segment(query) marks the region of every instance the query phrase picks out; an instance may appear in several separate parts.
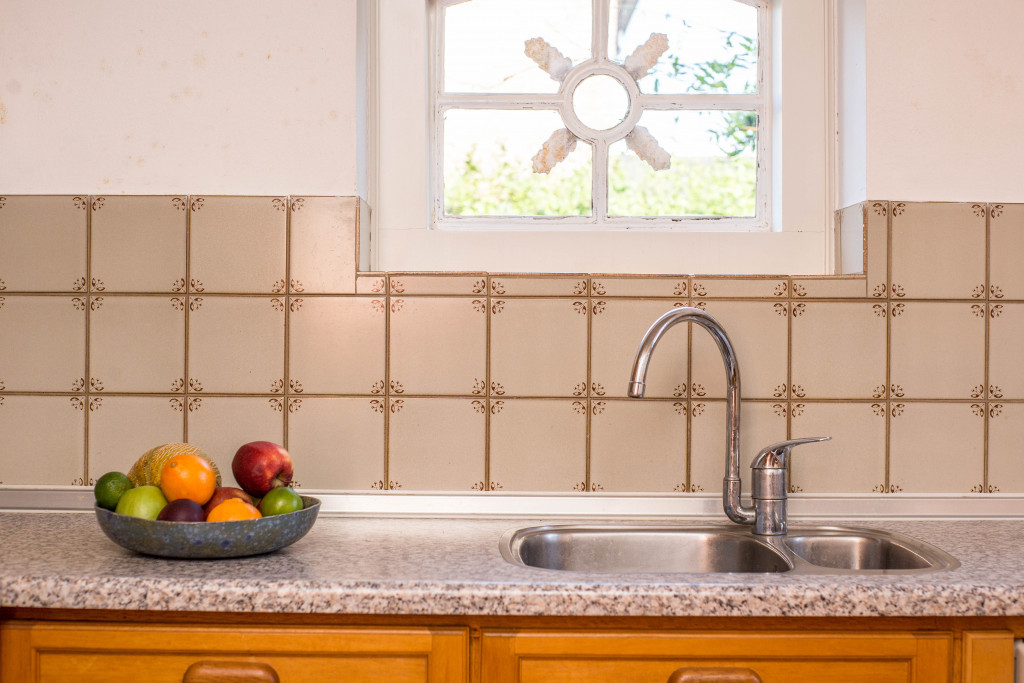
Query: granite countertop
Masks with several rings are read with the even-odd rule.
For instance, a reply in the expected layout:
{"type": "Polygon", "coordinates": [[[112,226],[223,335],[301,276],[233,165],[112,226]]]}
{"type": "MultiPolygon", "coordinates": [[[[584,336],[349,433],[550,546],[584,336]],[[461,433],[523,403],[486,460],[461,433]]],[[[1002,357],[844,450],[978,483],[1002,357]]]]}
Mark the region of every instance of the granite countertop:
{"type": "Polygon", "coordinates": [[[0,607],[395,615],[704,616],[1024,616],[1024,520],[893,521],[850,524],[901,532],[940,547],[962,562],[958,569],[931,573],[895,575],[585,574],[526,568],[507,563],[498,552],[499,538],[508,529],[566,520],[451,518],[360,518],[321,516],[309,534],[293,545],[269,555],[226,560],[167,560],[138,555],[114,544],[103,535],[92,512],[85,513],[0,512],[0,607]]]}

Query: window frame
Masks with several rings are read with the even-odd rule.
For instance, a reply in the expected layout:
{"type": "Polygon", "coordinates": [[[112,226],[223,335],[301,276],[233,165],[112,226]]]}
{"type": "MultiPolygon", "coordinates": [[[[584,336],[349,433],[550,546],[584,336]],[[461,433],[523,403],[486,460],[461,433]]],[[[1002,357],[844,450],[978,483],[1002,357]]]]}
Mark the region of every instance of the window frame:
{"type": "Polygon", "coordinates": [[[431,173],[431,227],[444,230],[561,230],[594,231],[612,229],[660,229],[706,231],[766,231],[770,229],[771,191],[768,169],[771,152],[771,14],[768,0],[731,0],[758,10],[757,92],[728,94],[684,93],[670,95],[642,93],[620,64],[606,56],[609,37],[609,0],[591,0],[591,58],[573,67],[555,94],[529,93],[480,94],[445,91],[445,10],[468,0],[432,0],[431,5],[430,85],[431,173]],[[580,140],[592,146],[591,216],[452,215],[444,213],[444,114],[451,109],[547,110],[559,112],[580,140]],[[608,181],[609,147],[633,127],[646,110],[667,111],[745,110],[757,112],[758,120],[755,216],[690,215],[686,216],[628,216],[608,215],[608,181]],[[611,136],[572,121],[571,99],[574,88],[589,75],[608,73],[610,66],[615,78],[625,86],[634,105],[626,120],[614,128],[611,136]]]}
{"type": "MultiPolygon", "coordinates": [[[[538,217],[528,227],[490,226],[488,230],[439,228],[432,221],[435,208],[431,176],[437,173],[428,153],[433,140],[431,86],[439,76],[430,69],[401,69],[394,55],[429,54],[430,37],[437,28],[425,0],[361,0],[368,16],[368,194],[372,211],[368,268],[389,271],[671,273],[729,274],[742,273],[830,274],[835,271],[834,241],[835,151],[836,142],[834,44],[835,0],[769,0],[772,53],[770,83],[796,83],[782,95],[774,89],[771,110],[787,110],[786,118],[772,116],[769,128],[773,149],[764,184],[771,195],[770,228],[765,231],[737,231],[728,219],[699,219],[700,231],[639,228],[649,222],[626,217],[615,230],[595,230],[586,221],[561,219],[559,229],[550,230],[551,218],[538,217]],[[410,125],[408,111],[424,111],[421,123],[410,125]]],[[[471,229],[478,221],[467,218],[457,222],[471,229]]]]}

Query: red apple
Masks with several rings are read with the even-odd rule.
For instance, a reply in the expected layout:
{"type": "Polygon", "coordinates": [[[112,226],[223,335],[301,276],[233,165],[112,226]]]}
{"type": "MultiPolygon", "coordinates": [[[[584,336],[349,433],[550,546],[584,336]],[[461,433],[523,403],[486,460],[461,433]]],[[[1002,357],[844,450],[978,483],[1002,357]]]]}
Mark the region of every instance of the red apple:
{"type": "Polygon", "coordinates": [[[232,463],[232,472],[239,485],[252,496],[261,498],[269,491],[274,488],[287,485],[291,482],[293,474],[293,464],[290,455],[282,446],[267,441],[256,441],[244,445],[237,450],[232,463]]]}
{"type": "Polygon", "coordinates": [[[202,507],[207,516],[211,510],[225,500],[229,498],[241,498],[245,503],[253,504],[253,501],[249,494],[241,489],[234,487],[216,487],[212,498],[202,507]]]}

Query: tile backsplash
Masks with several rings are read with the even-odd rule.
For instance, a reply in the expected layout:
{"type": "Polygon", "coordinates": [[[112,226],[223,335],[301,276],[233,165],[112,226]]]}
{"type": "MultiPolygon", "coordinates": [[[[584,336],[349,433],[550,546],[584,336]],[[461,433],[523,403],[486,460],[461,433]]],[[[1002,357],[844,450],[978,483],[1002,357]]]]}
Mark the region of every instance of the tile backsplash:
{"type": "Polygon", "coordinates": [[[1020,445],[1024,437],[1024,282],[1024,205],[868,201],[839,212],[844,231],[864,231],[866,275],[834,277],[730,277],[357,272],[363,203],[348,197],[102,196],[6,196],[0,197],[0,444],[0,485],[87,485],[106,470],[126,470],[142,452],[163,442],[186,440],[206,450],[227,474],[236,446],[259,438],[284,443],[294,456],[299,487],[321,490],[620,492],[719,491],[724,465],[725,385],[721,355],[703,330],[677,327],[662,339],[651,363],[646,400],[626,399],[626,379],[639,338],[654,319],[674,306],[699,306],[721,320],[737,350],[742,380],[742,452],[747,463],[763,445],[790,437],[832,435],[831,442],[802,447],[794,457],[792,485],[795,491],[826,493],[1024,493],[1020,445]]]}

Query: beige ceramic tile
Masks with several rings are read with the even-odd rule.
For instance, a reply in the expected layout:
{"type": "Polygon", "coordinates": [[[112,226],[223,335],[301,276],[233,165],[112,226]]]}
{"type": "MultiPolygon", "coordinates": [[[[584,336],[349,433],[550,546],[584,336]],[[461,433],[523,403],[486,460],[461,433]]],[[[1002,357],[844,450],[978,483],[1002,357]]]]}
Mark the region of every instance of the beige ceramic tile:
{"type": "Polygon", "coordinates": [[[0,290],[15,291],[51,291],[82,292],[86,290],[87,212],[89,199],[84,196],[28,196],[8,195],[0,199],[0,290]]]}
{"type": "Polygon", "coordinates": [[[791,434],[796,439],[830,435],[831,441],[803,445],[792,450],[791,485],[795,491],[810,493],[869,493],[885,483],[885,440],[886,414],[884,402],[830,403],[807,402],[792,411],[791,434]]]}
{"type": "MultiPolygon", "coordinates": [[[[726,462],[726,403],[722,401],[691,401],[690,486],[692,492],[721,492],[726,462]]],[[[774,403],[745,401],[741,405],[740,434],[740,475],[744,498],[749,497],[751,476],[750,466],[759,451],[766,446],[786,440],[786,420],[787,408],[784,403],[774,403]]]]}
{"type": "Polygon", "coordinates": [[[511,299],[491,298],[491,395],[544,397],[549,396],[578,397],[587,394],[587,330],[589,313],[587,299],[511,299]]]}
{"type": "Polygon", "coordinates": [[[85,329],[87,297],[0,295],[0,390],[15,391],[81,391],[85,385],[85,329]]]}
{"type": "Polygon", "coordinates": [[[93,391],[122,392],[181,392],[185,385],[184,363],[185,357],[185,297],[148,297],[102,296],[93,298],[90,319],[90,385],[93,391]]]}
{"type": "Polygon", "coordinates": [[[465,395],[486,395],[486,358],[487,314],[486,299],[419,297],[398,298],[392,297],[390,303],[389,387],[392,394],[465,395]]]}
{"type": "MultiPolygon", "coordinates": [[[[789,305],[783,301],[706,301],[704,307],[724,328],[737,355],[741,382],[741,396],[748,398],[777,398],[785,396],[787,381],[789,305]]],[[[703,329],[694,327],[691,338],[691,385],[692,395],[699,398],[724,398],[726,393],[725,372],[721,353],[710,334],[703,329]]]]}
{"type": "Polygon", "coordinates": [[[278,197],[212,197],[191,197],[190,242],[190,291],[198,293],[282,293],[286,290],[285,266],[287,211],[286,199],[278,197]]]}
{"type": "Polygon", "coordinates": [[[805,276],[792,278],[792,291],[793,297],[798,299],[835,298],[864,298],[866,294],[866,278],[862,275],[853,275],[851,276],[805,276]]]}
{"type": "Polygon", "coordinates": [[[591,401],[591,490],[609,492],[647,492],[684,491],[686,482],[686,439],[687,423],[685,401],[612,399],[591,401]]]}
{"type": "Polygon", "coordinates": [[[490,293],[494,296],[558,296],[575,297],[586,296],[588,289],[588,279],[586,275],[546,276],[527,276],[511,274],[492,274],[490,281],[490,293]]]}
{"type": "Polygon", "coordinates": [[[622,297],[660,297],[677,299],[688,296],[689,290],[689,279],[686,275],[674,278],[639,276],[593,275],[591,283],[591,292],[593,296],[622,297]]]}
{"type": "MultiPolygon", "coordinates": [[[[604,299],[593,302],[591,396],[626,397],[627,386],[634,358],[640,341],[647,330],[660,316],[672,309],[673,302],[668,300],[604,299]]],[[[685,397],[687,392],[687,358],[688,338],[686,326],[681,324],[660,339],[648,367],[645,397],[651,398],[674,398],[685,397]]]]}
{"type": "MultiPolygon", "coordinates": [[[[254,441],[269,441],[284,446],[284,398],[203,396],[189,396],[187,406],[187,442],[201,448],[216,462],[222,475],[222,483],[226,486],[238,486],[231,472],[231,464],[237,449],[244,444],[254,441]]],[[[296,480],[302,482],[304,473],[299,460],[294,465],[296,480]]]]}
{"type": "Polygon", "coordinates": [[[357,262],[356,243],[357,222],[356,217],[358,199],[353,197],[299,197],[291,199],[290,262],[290,290],[299,293],[351,293],[355,291],[355,275],[357,262]]]}
{"type": "Polygon", "coordinates": [[[440,399],[392,398],[388,406],[389,430],[388,435],[389,489],[416,490],[443,490],[458,491],[481,490],[484,486],[486,399],[453,398],[440,399]]]}
{"type": "Polygon", "coordinates": [[[893,399],[927,398],[968,399],[975,398],[984,391],[985,313],[984,304],[915,302],[890,303],[891,324],[890,391],[893,399]]]}
{"type": "Polygon", "coordinates": [[[1024,304],[1003,303],[989,303],[989,368],[988,389],[990,398],[1024,399],[1024,365],[1021,361],[1021,350],[1024,346],[1024,304]]]}
{"type": "Polygon", "coordinates": [[[920,298],[953,298],[966,299],[984,297],[985,279],[985,205],[964,203],[933,203],[897,202],[890,205],[892,216],[892,248],[891,295],[895,297],[920,298]]]}
{"type": "Polygon", "coordinates": [[[863,203],[859,203],[837,212],[837,225],[839,233],[837,242],[839,249],[836,272],[844,274],[863,274],[865,270],[865,232],[866,222],[865,213],[867,206],[863,203]]]}
{"type": "Polygon", "coordinates": [[[191,392],[236,393],[281,393],[284,387],[284,298],[204,296],[189,298],[188,384],[191,392]]]}
{"type": "Polygon", "coordinates": [[[392,296],[401,297],[424,295],[456,295],[480,297],[486,296],[488,290],[486,273],[466,274],[434,274],[392,273],[388,278],[390,292],[392,296]]]}
{"type": "Polygon", "coordinates": [[[809,301],[794,305],[792,325],[792,356],[791,395],[795,398],[881,398],[885,396],[886,373],[886,305],[881,302],[821,302],[809,301]]]}
{"type": "Polygon", "coordinates": [[[691,295],[695,298],[760,298],[769,299],[784,298],[789,293],[788,279],[784,277],[754,276],[746,277],[723,277],[703,276],[693,278],[691,291],[691,295]]]}
{"type": "Polygon", "coordinates": [[[85,485],[84,436],[86,408],[83,397],[51,396],[0,396],[0,431],[2,435],[4,456],[0,458],[0,483],[7,485],[85,485]],[[16,457],[18,453],[29,457],[16,457]]]}
{"type": "Polygon", "coordinates": [[[519,491],[558,491],[565,492],[585,490],[587,429],[586,402],[582,400],[542,399],[491,399],[490,404],[490,477],[492,490],[519,491]]]}
{"type": "Polygon", "coordinates": [[[92,396],[93,409],[89,414],[89,446],[88,477],[94,480],[109,471],[127,472],[137,459],[148,450],[165,443],[181,442],[184,438],[184,416],[185,398],[130,396],[92,396]]]}
{"type": "Polygon", "coordinates": [[[384,467],[384,399],[356,398],[317,398],[297,397],[289,399],[288,432],[288,450],[296,464],[298,489],[365,490],[383,487],[384,467]]]}
{"type": "Polygon", "coordinates": [[[382,394],[384,389],[386,336],[386,313],[384,300],[368,297],[293,297],[290,304],[289,333],[289,388],[293,393],[382,394]]]}
{"type": "Polygon", "coordinates": [[[890,409],[892,416],[890,426],[890,483],[894,493],[967,493],[983,481],[984,411],[977,404],[963,403],[923,403],[907,402],[893,404],[890,409]]]}
{"type": "Polygon", "coordinates": [[[886,297],[888,290],[888,266],[890,202],[886,201],[869,201],[865,201],[866,261],[866,287],[867,295],[874,298],[886,297]]]}
{"type": "Polygon", "coordinates": [[[1024,271],[1021,267],[1021,254],[1024,254],[1024,204],[989,204],[990,222],[990,280],[990,296],[994,299],[1024,299],[1024,271]]]}
{"type": "Polygon", "coordinates": [[[185,291],[186,259],[187,196],[112,196],[95,198],[92,203],[91,248],[91,284],[94,292],[169,292],[180,293],[185,291]]]}
{"type": "Polygon", "coordinates": [[[360,273],[356,279],[356,292],[360,294],[383,296],[387,294],[387,276],[383,273],[360,273]]]}
{"type": "Polygon", "coordinates": [[[1024,404],[1014,403],[998,403],[989,405],[988,462],[988,492],[1024,494],[1024,445],[1024,404]]]}

